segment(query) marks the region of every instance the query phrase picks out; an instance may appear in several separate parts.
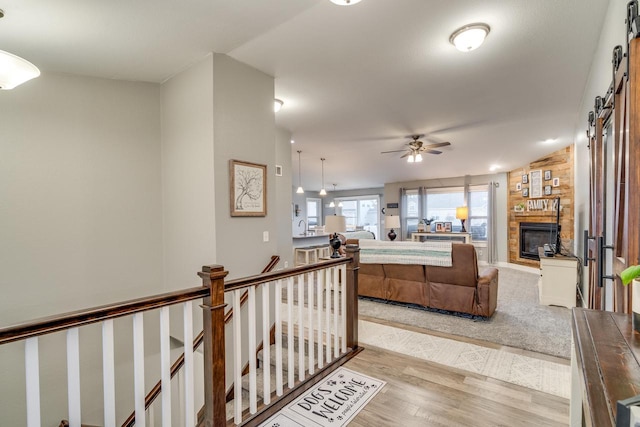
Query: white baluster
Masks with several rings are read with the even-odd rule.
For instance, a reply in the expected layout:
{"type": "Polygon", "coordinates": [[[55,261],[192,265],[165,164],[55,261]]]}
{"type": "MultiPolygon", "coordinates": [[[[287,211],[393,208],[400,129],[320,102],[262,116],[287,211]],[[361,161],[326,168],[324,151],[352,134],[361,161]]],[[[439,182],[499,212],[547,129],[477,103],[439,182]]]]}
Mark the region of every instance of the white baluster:
{"type": "Polygon", "coordinates": [[[302,274],[298,276],[298,296],[297,300],[298,310],[298,377],[300,381],[304,381],[305,363],[305,343],[304,322],[304,318],[305,280],[306,274],[302,274]]]}
{"type": "Polygon", "coordinates": [[[70,427],[80,427],[81,423],[81,412],[80,369],[79,338],[79,330],[77,327],[67,330],[67,367],[69,423],[70,427]]]}
{"type": "Polygon", "coordinates": [[[257,391],[256,368],[256,320],[255,311],[256,307],[255,294],[255,286],[250,286],[248,289],[248,345],[249,371],[249,395],[250,413],[254,415],[257,410],[257,391]]]}
{"type": "Polygon", "coordinates": [[[240,300],[240,290],[236,290],[232,292],[233,298],[233,344],[234,372],[234,420],[236,424],[240,424],[242,421],[242,341],[241,343],[242,332],[240,300]]]}
{"type": "Polygon", "coordinates": [[[40,412],[40,397],[39,368],[38,337],[26,338],[25,347],[26,395],[27,399],[26,403],[27,415],[27,427],[38,427],[41,425],[40,412]]]}
{"type": "Polygon", "coordinates": [[[324,364],[323,363],[324,356],[323,347],[322,321],[323,319],[323,298],[324,286],[326,278],[326,269],[318,271],[319,275],[317,286],[317,325],[318,333],[317,331],[318,353],[318,368],[322,368],[324,364]]]}
{"type": "Polygon", "coordinates": [[[115,376],[114,353],[114,343],[113,320],[109,319],[102,322],[103,379],[104,418],[105,427],[116,427],[115,395],[115,376]]]}
{"type": "Polygon", "coordinates": [[[265,405],[270,404],[271,382],[270,373],[270,331],[269,288],[269,284],[267,283],[261,284],[262,306],[263,317],[262,322],[263,358],[263,384],[264,388],[263,393],[263,401],[265,405]]]}
{"type": "Polygon", "coordinates": [[[194,382],[194,366],[193,343],[193,316],[192,301],[187,301],[183,303],[184,335],[184,380],[185,387],[184,391],[185,413],[185,425],[190,426],[195,425],[195,410],[194,393],[195,389],[194,382]]]}
{"type": "Polygon", "coordinates": [[[170,371],[171,367],[170,358],[170,314],[169,307],[165,306],[160,309],[160,348],[161,370],[161,386],[162,426],[165,427],[171,427],[171,394],[170,371]]]}
{"type": "MultiPolygon", "coordinates": [[[[282,280],[278,280],[276,283],[275,294],[275,343],[276,365],[276,392],[277,396],[283,396],[283,371],[282,367],[283,363],[282,344],[282,280]]],[[[269,361],[265,362],[269,364],[269,361]]]]}
{"type": "MultiPolygon", "coordinates": [[[[326,348],[326,360],[328,364],[331,360],[331,316],[330,318],[331,310],[331,287],[329,283],[327,284],[325,295],[325,324],[326,338],[325,342],[326,348]]],[[[335,268],[336,267],[332,267],[328,273],[330,275],[335,268]]]]}
{"type": "Polygon", "coordinates": [[[145,397],[144,372],[144,336],[143,313],[135,313],[133,316],[133,340],[134,380],[134,394],[135,422],[136,426],[146,426],[145,397]]]}
{"type": "Polygon", "coordinates": [[[347,290],[346,273],[346,265],[342,265],[341,268],[343,281],[341,285],[341,309],[342,321],[341,323],[342,351],[344,354],[347,350],[347,339],[346,335],[347,319],[346,313],[347,313],[347,296],[346,288],[347,290]]]}
{"type": "Polygon", "coordinates": [[[339,354],[339,321],[338,317],[339,313],[339,295],[340,291],[339,272],[339,267],[334,268],[334,277],[333,296],[334,302],[333,306],[334,322],[333,326],[334,338],[334,357],[338,358],[339,354]]]}
{"type": "Polygon", "coordinates": [[[293,278],[287,278],[287,301],[288,317],[287,321],[288,345],[288,387],[293,389],[295,381],[295,369],[294,346],[294,329],[293,306],[293,278]]]}
{"type": "Polygon", "coordinates": [[[314,306],[313,277],[314,277],[313,273],[308,273],[308,277],[307,281],[308,285],[307,303],[308,309],[308,335],[307,333],[308,341],[308,358],[309,374],[313,375],[315,370],[314,369],[315,362],[314,347],[315,347],[314,340],[314,327],[313,323],[314,313],[314,306]]]}

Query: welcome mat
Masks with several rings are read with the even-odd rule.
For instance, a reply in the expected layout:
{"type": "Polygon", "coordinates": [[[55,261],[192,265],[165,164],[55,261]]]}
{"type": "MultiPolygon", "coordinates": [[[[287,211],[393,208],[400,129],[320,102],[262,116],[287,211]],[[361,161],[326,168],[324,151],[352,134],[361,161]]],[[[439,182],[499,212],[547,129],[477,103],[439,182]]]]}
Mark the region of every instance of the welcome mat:
{"type": "Polygon", "coordinates": [[[259,427],[297,427],[304,426],[338,427],[347,425],[381,389],[387,383],[342,367],[335,371],[261,425],[259,427]]]}

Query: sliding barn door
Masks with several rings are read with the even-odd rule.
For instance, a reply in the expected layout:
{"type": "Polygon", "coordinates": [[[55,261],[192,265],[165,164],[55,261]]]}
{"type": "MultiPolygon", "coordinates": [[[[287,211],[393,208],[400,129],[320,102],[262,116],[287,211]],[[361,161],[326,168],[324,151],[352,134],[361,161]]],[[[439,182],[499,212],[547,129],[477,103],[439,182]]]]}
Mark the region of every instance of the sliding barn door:
{"type": "Polygon", "coordinates": [[[622,286],[618,273],[631,265],[640,264],[640,52],[640,39],[635,38],[630,41],[628,48],[628,58],[624,57],[620,47],[614,49],[614,66],[613,81],[605,97],[596,99],[594,115],[590,128],[590,201],[589,236],[586,253],[589,260],[589,308],[600,309],[612,309],[619,312],[630,312],[630,288],[622,286]]]}

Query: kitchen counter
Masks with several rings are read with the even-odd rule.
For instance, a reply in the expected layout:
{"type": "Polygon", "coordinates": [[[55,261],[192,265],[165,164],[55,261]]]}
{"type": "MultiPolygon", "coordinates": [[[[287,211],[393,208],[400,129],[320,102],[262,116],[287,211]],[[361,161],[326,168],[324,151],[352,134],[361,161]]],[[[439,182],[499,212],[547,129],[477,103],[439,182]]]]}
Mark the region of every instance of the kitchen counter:
{"type": "Polygon", "coordinates": [[[317,234],[301,235],[293,235],[293,249],[308,246],[312,246],[324,244],[329,244],[331,234],[327,233],[315,233],[317,234]]]}

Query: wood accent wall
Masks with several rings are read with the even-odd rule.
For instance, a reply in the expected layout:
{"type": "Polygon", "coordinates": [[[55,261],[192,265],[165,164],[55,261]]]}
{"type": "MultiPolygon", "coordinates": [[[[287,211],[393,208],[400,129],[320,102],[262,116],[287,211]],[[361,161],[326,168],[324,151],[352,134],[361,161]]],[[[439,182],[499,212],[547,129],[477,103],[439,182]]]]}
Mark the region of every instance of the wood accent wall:
{"type": "Polygon", "coordinates": [[[519,222],[547,222],[554,223],[556,219],[556,212],[550,209],[545,211],[534,209],[528,209],[527,205],[529,201],[547,200],[550,207],[554,199],[559,196],[561,208],[560,214],[561,234],[561,242],[565,251],[572,251],[574,239],[574,145],[567,147],[552,153],[521,168],[510,171],[508,181],[509,189],[508,193],[509,225],[509,262],[534,267],[539,267],[539,261],[519,258],[519,222]],[[538,198],[525,197],[522,192],[526,188],[530,191],[531,182],[529,173],[534,170],[541,170],[543,175],[543,195],[538,198]],[[520,202],[525,203],[524,212],[516,212],[514,208],[520,202]],[[551,195],[544,195],[544,188],[547,184],[551,186],[551,195]],[[544,171],[551,171],[551,180],[544,181],[544,171]],[[522,183],[522,178],[527,173],[529,180],[528,184],[522,183]],[[559,178],[559,186],[553,187],[553,178],[559,178]],[[516,191],[517,183],[521,183],[521,189],[516,191]]]}

